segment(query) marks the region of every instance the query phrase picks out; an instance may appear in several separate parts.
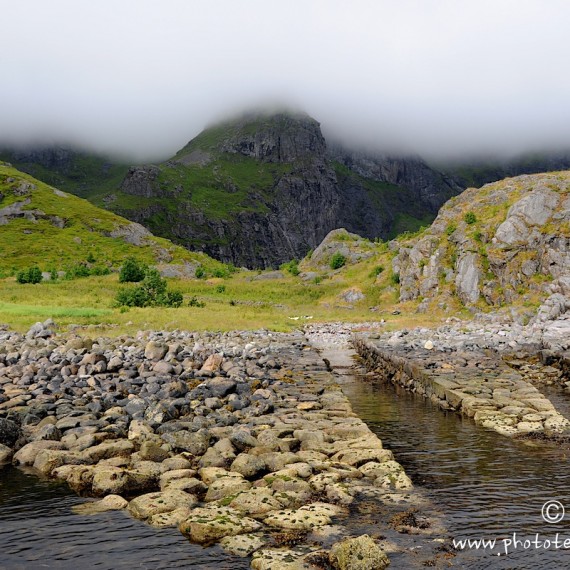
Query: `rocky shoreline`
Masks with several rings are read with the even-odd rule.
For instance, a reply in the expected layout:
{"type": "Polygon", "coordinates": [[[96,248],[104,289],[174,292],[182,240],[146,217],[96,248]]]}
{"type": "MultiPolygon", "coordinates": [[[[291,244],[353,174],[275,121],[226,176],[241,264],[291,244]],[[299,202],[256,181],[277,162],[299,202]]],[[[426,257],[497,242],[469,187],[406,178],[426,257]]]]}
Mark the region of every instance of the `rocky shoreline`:
{"type": "MultiPolygon", "coordinates": [[[[417,503],[409,477],[382,443],[354,413],[327,366],[302,333],[282,334],[264,331],[227,333],[148,332],[129,337],[92,339],[54,334],[52,321],[36,325],[25,335],[0,330],[0,460],[33,469],[39,474],[65,481],[77,494],[102,498],[82,505],[82,513],[126,508],[131,515],[157,527],[176,526],[193,542],[206,545],[218,542],[231,554],[251,557],[251,567],[258,570],[311,568],[380,569],[389,565],[387,553],[399,548],[366,535],[351,536],[350,522],[358,513],[357,503],[364,497],[378,505],[390,503],[404,511],[417,503]]],[[[403,517],[404,531],[438,538],[437,529],[426,530],[403,517]]]]}
{"type": "Polygon", "coordinates": [[[464,412],[481,425],[507,435],[566,436],[568,423],[531,383],[545,380],[543,370],[548,370],[549,380],[565,385],[564,369],[542,366],[537,372],[525,359],[531,353],[558,365],[567,356],[566,321],[545,322],[539,330],[491,323],[450,322],[442,328],[383,332],[384,323],[309,325],[301,332],[287,334],[264,331],[223,333],[141,332],[134,337],[91,339],[74,334],[58,335],[53,321],[34,325],[26,335],[0,329],[0,460],[65,482],[77,493],[91,499],[77,509],[84,514],[119,508],[155,527],[176,526],[189,540],[206,546],[217,542],[231,555],[250,556],[252,569],[384,569],[390,558],[415,549],[419,539],[430,566],[448,563],[451,553],[445,551],[445,528],[420,513],[430,511],[399,463],[353,411],[332,370],[352,343],[377,378],[389,380],[430,397],[443,408],[464,412]],[[380,510],[384,516],[367,525],[364,514],[380,510]],[[395,541],[387,530],[390,525],[400,533],[395,541]]]}

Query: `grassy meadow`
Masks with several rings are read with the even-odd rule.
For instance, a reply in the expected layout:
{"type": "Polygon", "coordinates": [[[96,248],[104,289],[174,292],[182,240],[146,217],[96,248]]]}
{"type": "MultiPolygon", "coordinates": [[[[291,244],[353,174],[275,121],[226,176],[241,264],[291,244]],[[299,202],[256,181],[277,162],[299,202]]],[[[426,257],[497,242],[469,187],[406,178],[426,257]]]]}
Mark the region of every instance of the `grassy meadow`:
{"type": "MultiPolygon", "coordinates": [[[[150,236],[137,246],[115,232],[131,226],[130,222],[75,196],[61,192],[5,164],[0,163],[0,323],[23,332],[36,322],[52,317],[64,332],[71,325],[80,325],[83,333],[93,336],[114,335],[152,329],[217,330],[237,330],[265,328],[277,331],[288,331],[308,322],[350,321],[363,322],[385,319],[387,329],[422,324],[438,324],[451,313],[416,314],[417,303],[398,304],[398,276],[391,271],[392,254],[387,246],[345,235],[338,237],[338,246],[360,251],[367,259],[332,268],[331,259],[315,261],[310,258],[283,271],[283,276],[276,279],[260,271],[236,270],[201,253],[190,252],[166,240],[150,236]],[[168,279],[169,289],[180,291],[184,297],[182,307],[130,308],[116,306],[116,296],[121,287],[117,271],[128,256],[151,265],[167,262],[199,268],[201,279],[168,279]],[[35,265],[57,279],[34,284],[16,282],[18,273],[35,265]],[[342,298],[349,289],[365,295],[361,300],[351,303],[342,298]],[[19,203],[20,214],[10,214],[10,208],[19,203]]],[[[252,178],[259,175],[242,164],[243,185],[253,184],[252,178]]]]}
{"type": "Polygon", "coordinates": [[[306,323],[339,321],[362,322],[385,319],[387,329],[422,324],[437,324],[448,315],[440,314],[418,315],[415,311],[416,303],[397,304],[397,285],[392,283],[389,270],[376,275],[379,260],[389,263],[384,252],[372,258],[336,271],[323,271],[316,280],[305,281],[299,276],[288,275],[278,279],[262,279],[263,275],[256,271],[241,271],[225,278],[195,279],[168,279],[169,289],[182,291],[185,303],[179,308],[121,308],[113,306],[118,289],[127,285],[119,284],[118,273],[101,276],[42,282],[38,284],[19,284],[14,277],[0,279],[0,323],[7,323],[13,330],[25,331],[35,322],[52,317],[64,332],[72,324],[83,326],[82,334],[111,336],[143,330],[239,330],[264,328],[277,331],[289,331],[306,323]],[[365,298],[353,304],[346,303],[339,295],[352,287],[364,293],[365,298]],[[401,312],[398,316],[391,313],[396,309],[401,312]]]}

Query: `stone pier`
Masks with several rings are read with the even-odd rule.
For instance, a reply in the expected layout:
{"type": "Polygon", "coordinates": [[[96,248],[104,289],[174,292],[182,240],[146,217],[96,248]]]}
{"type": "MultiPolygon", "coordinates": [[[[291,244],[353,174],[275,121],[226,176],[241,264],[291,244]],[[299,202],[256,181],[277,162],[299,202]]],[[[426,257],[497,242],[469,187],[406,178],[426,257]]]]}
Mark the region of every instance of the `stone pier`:
{"type": "Polygon", "coordinates": [[[531,434],[540,434],[547,438],[558,436],[570,429],[570,422],[557,411],[554,406],[540,391],[504,362],[499,355],[491,350],[454,350],[448,347],[436,350],[429,340],[422,349],[415,346],[393,346],[381,339],[360,334],[355,336],[354,345],[368,369],[375,372],[381,381],[388,382],[424,396],[445,410],[452,410],[474,419],[477,424],[506,436],[521,436],[531,434]]]}

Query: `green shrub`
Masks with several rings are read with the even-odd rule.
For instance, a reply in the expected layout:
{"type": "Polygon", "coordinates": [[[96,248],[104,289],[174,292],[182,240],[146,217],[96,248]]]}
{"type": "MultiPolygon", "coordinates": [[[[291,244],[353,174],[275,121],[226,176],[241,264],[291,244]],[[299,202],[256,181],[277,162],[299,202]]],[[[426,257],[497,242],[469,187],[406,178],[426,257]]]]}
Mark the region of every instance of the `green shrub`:
{"type": "Polygon", "coordinates": [[[146,272],[145,276],[140,285],[133,287],[120,289],[117,294],[115,301],[117,306],[142,307],[154,307],[158,306],[173,307],[181,307],[183,300],[183,296],[181,292],[177,291],[168,291],[166,280],[162,278],[156,269],[149,268],[146,272]]]}
{"type": "Polygon", "coordinates": [[[213,276],[220,278],[229,278],[234,273],[238,271],[238,270],[234,265],[230,263],[231,264],[226,264],[218,268],[213,271],[213,276]]]}
{"type": "Polygon", "coordinates": [[[36,266],[34,266],[23,270],[18,273],[16,277],[18,283],[25,284],[36,284],[41,282],[43,278],[41,270],[36,266]]]}
{"type": "Polygon", "coordinates": [[[203,302],[198,300],[196,296],[193,296],[190,300],[188,304],[188,306],[192,307],[196,307],[201,308],[205,307],[205,303],[203,302]]]}
{"type": "Polygon", "coordinates": [[[90,269],[90,274],[93,276],[100,276],[107,275],[111,273],[110,268],[104,265],[96,265],[90,269]]]}
{"type": "Polygon", "coordinates": [[[161,304],[163,306],[169,307],[173,307],[177,308],[181,306],[183,302],[183,294],[179,291],[176,290],[172,291],[165,291],[161,304]]]}
{"type": "Polygon", "coordinates": [[[68,273],[70,273],[70,278],[89,277],[91,274],[89,267],[83,262],[75,265],[71,267],[68,273]]]}
{"type": "MultiPolygon", "coordinates": [[[[88,266],[86,262],[80,262],[73,265],[66,266],[65,271],[65,279],[70,280],[78,278],[82,278],[92,276],[110,275],[110,268],[102,264],[91,267],[88,266]]],[[[52,275],[57,276],[57,272],[52,271],[52,275]]]]}
{"type": "Polygon", "coordinates": [[[476,231],[474,234],[474,240],[480,243],[482,243],[483,239],[483,235],[481,231],[476,231]]]}
{"type": "Polygon", "coordinates": [[[140,282],[144,280],[148,270],[147,264],[137,261],[134,257],[130,257],[125,260],[120,270],[119,277],[119,282],[140,282]]]}
{"type": "Polygon", "coordinates": [[[457,228],[456,224],[452,222],[450,223],[449,223],[445,230],[445,232],[447,236],[451,236],[455,231],[457,228]]]}
{"type": "Polygon", "coordinates": [[[217,285],[215,289],[216,291],[216,293],[220,293],[220,294],[225,292],[226,288],[226,286],[224,285],[217,285]]]}
{"type": "Polygon", "coordinates": [[[342,267],[346,264],[346,257],[341,253],[337,251],[331,258],[330,262],[330,266],[332,270],[338,269],[342,267]]]}
{"type": "Polygon", "coordinates": [[[390,282],[394,285],[396,285],[400,283],[400,277],[399,273],[392,273],[390,277],[390,282]]]}
{"type": "Polygon", "coordinates": [[[204,269],[201,265],[198,265],[196,268],[195,272],[195,276],[197,279],[201,279],[206,277],[206,273],[204,269]]]}
{"type": "Polygon", "coordinates": [[[281,270],[289,272],[292,276],[297,276],[301,273],[300,272],[298,265],[298,261],[296,259],[292,259],[292,260],[288,262],[281,265],[280,268],[281,270]]]}
{"type": "Polygon", "coordinates": [[[470,225],[475,223],[477,220],[475,213],[471,211],[468,211],[464,216],[464,221],[468,224],[470,225]]]}

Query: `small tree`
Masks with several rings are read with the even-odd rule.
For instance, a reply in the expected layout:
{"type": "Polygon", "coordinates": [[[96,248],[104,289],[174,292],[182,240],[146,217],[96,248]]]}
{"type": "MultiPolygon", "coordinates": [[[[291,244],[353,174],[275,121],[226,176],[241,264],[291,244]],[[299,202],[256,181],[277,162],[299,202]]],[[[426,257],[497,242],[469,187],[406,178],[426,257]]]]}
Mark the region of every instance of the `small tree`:
{"type": "Polygon", "coordinates": [[[119,282],[139,282],[144,280],[148,269],[147,265],[138,261],[132,257],[130,257],[125,260],[120,270],[119,277],[119,282]]]}
{"type": "Polygon", "coordinates": [[[338,269],[342,267],[346,264],[346,258],[342,253],[337,251],[331,258],[330,262],[330,266],[333,270],[338,269]]]}
{"type": "Polygon", "coordinates": [[[470,225],[475,223],[477,220],[475,213],[471,211],[470,211],[465,214],[464,219],[465,222],[470,225]]]}
{"type": "Polygon", "coordinates": [[[25,284],[36,284],[41,282],[43,278],[42,273],[38,266],[34,266],[23,270],[18,273],[16,277],[18,283],[25,284]]]}

